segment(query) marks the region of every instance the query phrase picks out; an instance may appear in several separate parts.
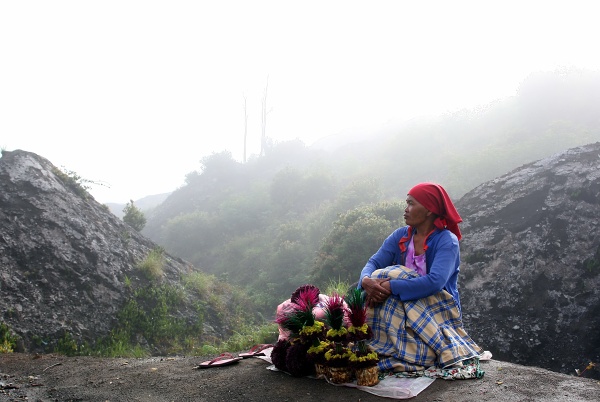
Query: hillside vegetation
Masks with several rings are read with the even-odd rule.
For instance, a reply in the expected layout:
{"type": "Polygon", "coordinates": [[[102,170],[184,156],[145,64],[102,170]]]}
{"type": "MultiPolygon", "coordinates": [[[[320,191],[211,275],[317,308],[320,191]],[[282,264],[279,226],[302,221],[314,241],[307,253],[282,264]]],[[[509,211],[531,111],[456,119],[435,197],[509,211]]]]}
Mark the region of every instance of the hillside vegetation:
{"type": "Polygon", "coordinates": [[[365,141],[342,146],[327,152],[309,148],[299,141],[272,144],[263,156],[255,157],[243,164],[234,160],[227,151],[202,158],[200,170],[187,174],[186,184],[174,192],[150,214],[143,233],[176,255],[225,281],[243,286],[267,315],[301,283],[311,282],[323,287],[331,281],[355,281],[362,266],[390,232],[402,222],[403,201],[408,189],[417,182],[432,181],[443,184],[455,200],[478,185],[522,165],[566,149],[600,140],[600,118],[596,110],[600,101],[600,73],[584,71],[558,71],[532,75],[522,83],[516,96],[487,105],[475,110],[467,110],[426,120],[416,120],[384,132],[365,133],[365,141]]]}

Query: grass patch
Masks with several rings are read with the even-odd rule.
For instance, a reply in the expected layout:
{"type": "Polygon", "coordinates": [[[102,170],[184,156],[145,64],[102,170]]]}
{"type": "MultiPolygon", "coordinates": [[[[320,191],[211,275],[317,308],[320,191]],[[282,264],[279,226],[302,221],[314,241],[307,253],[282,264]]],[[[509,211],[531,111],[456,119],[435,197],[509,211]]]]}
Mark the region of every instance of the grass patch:
{"type": "Polygon", "coordinates": [[[193,354],[201,356],[219,354],[225,352],[235,353],[249,350],[253,346],[257,344],[273,344],[277,341],[278,335],[278,326],[274,323],[259,325],[249,325],[243,326],[229,338],[223,342],[207,343],[196,349],[193,354]]]}
{"type": "Polygon", "coordinates": [[[198,272],[194,272],[184,276],[182,279],[182,283],[185,288],[191,290],[195,292],[199,295],[206,295],[209,291],[209,290],[216,280],[215,275],[209,275],[198,272]]]}
{"type": "Polygon", "coordinates": [[[150,251],[150,252],[146,258],[138,263],[137,267],[148,279],[152,280],[156,280],[161,278],[163,274],[163,270],[165,262],[164,251],[162,248],[158,247],[150,251]]]}
{"type": "Polygon", "coordinates": [[[324,291],[324,293],[322,289],[321,292],[328,295],[335,293],[341,296],[345,296],[348,292],[351,286],[351,284],[346,281],[339,279],[338,280],[330,279],[324,291]]]}
{"type": "MultiPolygon", "coordinates": [[[[90,355],[106,357],[146,357],[150,355],[164,355],[183,354],[201,356],[213,355],[227,351],[231,352],[244,351],[257,344],[273,343],[277,340],[278,332],[276,323],[258,324],[259,319],[247,294],[242,290],[214,276],[196,272],[184,275],[179,284],[173,284],[152,282],[145,286],[134,290],[130,280],[126,280],[131,295],[116,315],[118,322],[108,335],[94,342],[94,346],[80,345],[70,334],[66,334],[56,343],[55,352],[67,355],[90,355]],[[205,317],[210,314],[211,324],[217,331],[205,334],[203,328],[205,317]],[[222,331],[229,328],[235,329],[230,337],[223,339],[222,331]]],[[[154,259],[161,250],[153,250],[145,262],[154,259]]]]}
{"type": "Polygon", "coordinates": [[[129,337],[130,335],[126,331],[120,330],[113,330],[100,344],[94,354],[98,356],[112,358],[119,357],[140,358],[147,357],[151,354],[139,344],[132,344],[129,337]]]}

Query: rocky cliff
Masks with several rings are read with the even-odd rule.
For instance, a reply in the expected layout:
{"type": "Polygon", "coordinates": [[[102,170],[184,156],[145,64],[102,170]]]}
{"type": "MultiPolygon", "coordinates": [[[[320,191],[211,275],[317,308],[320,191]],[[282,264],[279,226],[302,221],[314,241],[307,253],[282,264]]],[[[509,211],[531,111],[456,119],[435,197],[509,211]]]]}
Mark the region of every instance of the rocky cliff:
{"type": "MultiPolygon", "coordinates": [[[[108,208],[96,202],[74,178],[60,171],[47,160],[35,154],[18,150],[11,152],[4,151],[0,160],[0,322],[4,322],[19,337],[17,351],[50,350],[66,334],[77,342],[90,344],[109,333],[116,323],[118,313],[135,289],[143,288],[151,282],[138,265],[159,247],[109,212],[108,208]]],[[[178,296],[188,301],[179,305],[176,314],[182,321],[199,323],[197,295],[189,293],[179,285],[180,277],[194,269],[188,263],[165,253],[161,273],[154,280],[161,284],[171,284],[178,289],[178,296]]],[[[222,338],[224,329],[207,314],[203,327],[204,333],[212,329],[214,336],[222,338]]]]}
{"type": "Polygon", "coordinates": [[[600,362],[600,142],[570,150],[524,166],[474,189],[461,198],[456,205],[463,218],[461,297],[465,322],[470,334],[485,348],[492,351],[497,359],[569,373],[592,362],[600,362]]]}

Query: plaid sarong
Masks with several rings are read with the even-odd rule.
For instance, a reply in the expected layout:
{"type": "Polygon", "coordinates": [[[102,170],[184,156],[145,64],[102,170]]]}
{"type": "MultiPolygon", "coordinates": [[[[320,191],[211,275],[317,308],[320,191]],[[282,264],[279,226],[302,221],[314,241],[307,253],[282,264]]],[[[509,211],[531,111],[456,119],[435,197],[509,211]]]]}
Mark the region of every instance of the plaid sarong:
{"type": "MultiPolygon", "coordinates": [[[[370,345],[380,356],[379,367],[381,371],[417,371],[432,367],[444,368],[464,360],[478,357],[483,351],[470,337],[463,328],[461,315],[453,298],[447,291],[443,290],[423,299],[402,302],[399,298],[392,295],[382,304],[374,308],[369,308],[367,314],[367,322],[371,327],[373,335],[370,345]]],[[[375,278],[408,279],[419,276],[416,272],[403,266],[397,265],[375,271],[370,277],[375,278]]]]}

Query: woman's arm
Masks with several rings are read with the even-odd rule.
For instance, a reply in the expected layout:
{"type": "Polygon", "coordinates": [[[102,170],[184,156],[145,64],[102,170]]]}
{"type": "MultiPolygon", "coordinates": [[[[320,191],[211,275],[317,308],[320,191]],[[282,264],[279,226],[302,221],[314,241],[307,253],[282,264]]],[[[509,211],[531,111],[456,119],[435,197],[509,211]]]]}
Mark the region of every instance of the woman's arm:
{"type": "MultiPolygon", "coordinates": [[[[403,301],[410,300],[415,300],[429,296],[442,290],[455,272],[457,268],[456,263],[459,253],[459,246],[457,238],[449,232],[444,232],[439,234],[442,236],[437,242],[433,251],[432,256],[433,260],[428,274],[419,278],[391,280],[390,283],[392,293],[397,296],[403,301]]],[[[428,253],[427,258],[431,258],[428,253]]]]}
{"type": "Polygon", "coordinates": [[[400,255],[398,243],[400,239],[406,232],[406,228],[399,228],[386,238],[377,252],[370,258],[361,272],[358,287],[363,289],[366,293],[366,300],[368,305],[372,306],[376,304],[384,302],[388,298],[391,293],[389,283],[389,279],[371,279],[370,276],[375,270],[397,264],[400,255]]]}
{"type": "Polygon", "coordinates": [[[400,239],[406,232],[406,228],[400,228],[396,230],[385,239],[382,245],[379,249],[368,261],[361,272],[358,284],[359,288],[362,288],[362,282],[365,277],[369,277],[376,270],[400,263],[401,262],[395,260],[399,254],[399,248],[398,243],[400,239]]]}

